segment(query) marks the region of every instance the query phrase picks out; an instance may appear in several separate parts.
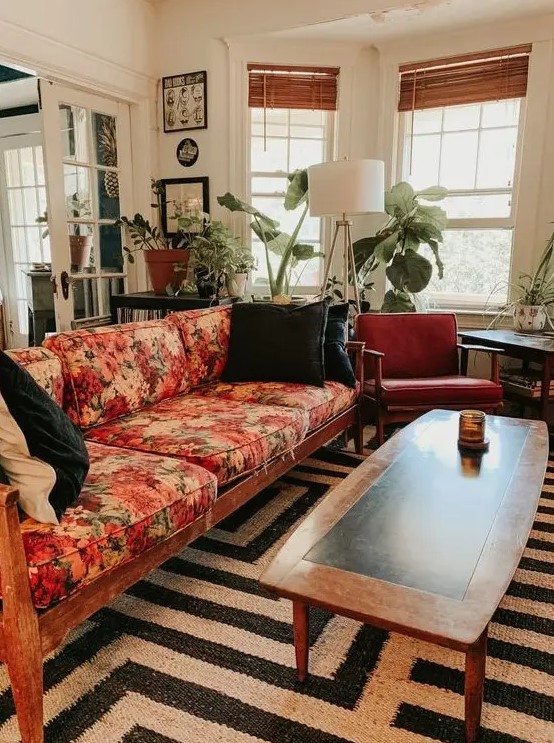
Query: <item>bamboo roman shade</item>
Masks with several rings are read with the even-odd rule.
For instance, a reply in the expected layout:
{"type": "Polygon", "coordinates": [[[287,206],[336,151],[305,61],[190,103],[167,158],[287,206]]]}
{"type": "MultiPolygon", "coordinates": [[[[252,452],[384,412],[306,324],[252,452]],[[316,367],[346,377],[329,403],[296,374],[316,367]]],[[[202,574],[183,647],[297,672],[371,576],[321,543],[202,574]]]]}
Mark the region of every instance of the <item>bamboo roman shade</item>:
{"type": "Polygon", "coordinates": [[[332,111],[337,109],[339,68],[286,66],[262,64],[248,64],[249,83],[248,106],[252,108],[304,109],[332,111]]]}
{"type": "Polygon", "coordinates": [[[408,111],[454,105],[479,103],[526,96],[529,59],[531,44],[507,49],[404,65],[400,66],[400,90],[398,111],[408,111]]]}

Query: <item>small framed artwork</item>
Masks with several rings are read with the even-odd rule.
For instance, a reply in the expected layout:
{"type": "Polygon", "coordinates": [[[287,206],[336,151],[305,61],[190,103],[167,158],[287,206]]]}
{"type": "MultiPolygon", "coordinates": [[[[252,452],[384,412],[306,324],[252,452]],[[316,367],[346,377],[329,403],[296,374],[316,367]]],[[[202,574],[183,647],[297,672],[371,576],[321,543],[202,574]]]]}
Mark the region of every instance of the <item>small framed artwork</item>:
{"type": "Polygon", "coordinates": [[[178,178],[162,180],[161,217],[162,228],[166,236],[176,236],[178,229],[178,217],[189,215],[199,212],[209,213],[209,177],[198,177],[196,178],[178,178]]]}
{"type": "Polygon", "coordinates": [[[173,76],[162,77],[164,132],[174,132],[207,128],[207,74],[205,70],[173,76]]]}

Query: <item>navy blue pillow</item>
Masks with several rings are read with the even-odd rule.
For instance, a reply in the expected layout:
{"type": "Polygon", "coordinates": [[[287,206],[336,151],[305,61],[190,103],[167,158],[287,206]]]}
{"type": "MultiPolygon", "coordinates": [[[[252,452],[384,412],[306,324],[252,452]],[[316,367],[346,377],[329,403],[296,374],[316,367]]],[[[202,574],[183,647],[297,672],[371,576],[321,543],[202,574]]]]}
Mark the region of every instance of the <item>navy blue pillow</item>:
{"type": "Polygon", "coordinates": [[[0,464],[12,485],[20,490],[19,505],[27,514],[40,521],[54,522],[78,496],[89,469],[89,458],[81,433],[57,404],[36,382],[29,373],[0,350],[0,464]]]}
{"type": "Polygon", "coordinates": [[[340,382],[348,387],[355,388],[356,380],[346,348],[345,342],[348,325],[349,303],[329,305],[325,335],[324,348],[325,379],[340,382]]]}

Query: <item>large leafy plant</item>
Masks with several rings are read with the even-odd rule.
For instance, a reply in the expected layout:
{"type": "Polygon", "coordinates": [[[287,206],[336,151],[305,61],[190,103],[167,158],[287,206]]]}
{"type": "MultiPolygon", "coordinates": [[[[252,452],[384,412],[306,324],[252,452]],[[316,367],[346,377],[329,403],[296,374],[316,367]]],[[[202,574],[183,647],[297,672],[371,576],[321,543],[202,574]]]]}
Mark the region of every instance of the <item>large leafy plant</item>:
{"type": "Polygon", "coordinates": [[[420,204],[419,199],[430,202],[443,200],[448,190],[437,186],[416,192],[407,182],[401,182],[385,193],[385,210],[389,217],[387,223],[374,236],[359,239],[353,244],[357,276],[364,284],[369,274],[381,265],[386,265],[386,276],[393,287],[386,292],[381,310],[385,312],[403,312],[415,310],[413,295],[422,291],[429,284],[433,270],[432,263],[419,252],[421,244],[427,244],[432,251],[439,278],[443,277],[443,266],[438,249],[443,240],[442,231],[447,225],[447,215],[440,206],[420,204]]]}
{"type": "Polygon", "coordinates": [[[217,199],[219,204],[233,212],[242,212],[253,218],[250,224],[251,229],[264,245],[270,291],[273,299],[281,299],[290,295],[293,271],[300,261],[307,261],[322,254],[315,251],[313,245],[305,244],[299,241],[299,235],[308,211],[308,183],[307,170],[295,170],[288,177],[288,185],[284,200],[285,209],[289,211],[301,209],[297,223],[291,235],[279,229],[279,222],[271,218],[252,206],[237,198],[229,192],[217,199]],[[270,254],[275,254],[279,258],[276,270],[272,265],[270,254]]]}

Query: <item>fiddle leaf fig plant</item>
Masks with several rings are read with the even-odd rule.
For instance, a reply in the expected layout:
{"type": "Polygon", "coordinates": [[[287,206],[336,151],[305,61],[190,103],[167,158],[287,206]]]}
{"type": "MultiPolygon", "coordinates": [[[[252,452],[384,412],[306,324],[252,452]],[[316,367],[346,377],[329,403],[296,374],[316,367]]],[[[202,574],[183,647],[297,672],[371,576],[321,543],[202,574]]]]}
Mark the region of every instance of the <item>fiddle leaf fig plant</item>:
{"type": "Polygon", "coordinates": [[[385,193],[385,210],[389,217],[387,223],[373,236],[357,240],[353,245],[357,275],[365,277],[381,265],[386,265],[385,273],[392,287],[386,292],[381,310],[385,312],[406,312],[415,310],[413,296],[428,287],[433,271],[433,264],[418,251],[422,244],[427,244],[432,251],[439,279],[443,276],[443,265],[439,252],[439,247],[443,240],[442,231],[447,225],[447,213],[439,206],[421,204],[419,200],[430,202],[443,200],[448,190],[438,186],[416,191],[406,182],[401,182],[385,193]]]}
{"type": "Polygon", "coordinates": [[[280,299],[289,295],[293,271],[300,261],[306,261],[321,255],[312,245],[300,243],[298,237],[308,211],[308,182],[307,169],[295,171],[288,175],[288,185],[284,200],[285,209],[289,211],[300,209],[297,223],[291,234],[279,230],[279,222],[267,216],[254,207],[242,201],[230,193],[218,197],[218,203],[232,212],[242,212],[253,218],[250,224],[251,229],[264,245],[270,291],[273,299],[280,299]],[[272,265],[270,258],[271,252],[279,258],[276,271],[272,265]]]}

